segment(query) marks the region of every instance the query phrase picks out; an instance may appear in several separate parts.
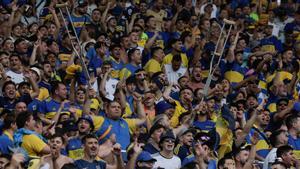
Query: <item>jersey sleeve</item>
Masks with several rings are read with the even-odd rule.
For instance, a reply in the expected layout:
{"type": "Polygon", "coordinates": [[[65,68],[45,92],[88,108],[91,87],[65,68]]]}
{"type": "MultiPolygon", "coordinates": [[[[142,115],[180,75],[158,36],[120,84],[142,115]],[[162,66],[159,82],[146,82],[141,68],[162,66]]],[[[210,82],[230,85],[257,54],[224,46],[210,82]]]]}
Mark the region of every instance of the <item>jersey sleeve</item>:
{"type": "Polygon", "coordinates": [[[30,150],[37,153],[37,154],[41,152],[47,145],[47,144],[40,139],[40,138],[33,134],[29,135],[27,135],[23,137],[23,141],[22,145],[26,150],[30,150]]]}

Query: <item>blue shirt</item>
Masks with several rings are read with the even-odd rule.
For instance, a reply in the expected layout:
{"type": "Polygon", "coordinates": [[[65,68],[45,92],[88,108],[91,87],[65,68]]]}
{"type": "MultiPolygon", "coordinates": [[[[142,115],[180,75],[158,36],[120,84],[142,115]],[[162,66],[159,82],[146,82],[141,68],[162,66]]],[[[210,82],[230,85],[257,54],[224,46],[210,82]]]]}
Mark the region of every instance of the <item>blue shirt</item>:
{"type": "Polygon", "coordinates": [[[202,130],[200,131],[208,132],[212,129],[215,128],[215,123],[209,120],[207,120],[203,122],[197,121],[196,120],[193,124],[193,126],[198,128],[202,130]]]}
{"type": "Polygon", "coordinates": [[[6,134],[2,134],[0,137],[0,150],[1,154],[11,154],[9,150],[9,147],[13,147],[13,140],[10,140],[8,136],[6,134]]]}
{"type": "Polygon", "coordinates": [[[66,150],[69,157],[73,159],[77,159],[83,157],[84,153],[83,151],[81,139],[77,137],[78,138],[74,138],[68,141],[68,143],[66,147],[66,150]]]}
{"type": "Polygon", "coordinates": [[[11,111],[15,109],[15,107],[16,103],[21,102],[26,102],[24,103],[29,104],[32,100],[31,96],[29,94],[25,94],[23,95],[19,98],[14,100],[14,101],[11,102],[7,97],[1,97],[0,95],[0,108],[2,108],[7,109],[11,111]]]}
{"type": "Polygon", "coordinates": [[[159,150],[155,148],[152,144],[148,143],[144,146],[144,151],[146,151],[150,153],[151,154],[159,153],[159,150]]]}
{"type": "MultiPolygon", "coordinates": [[[[114,120],[107,118],[106,117],[101,127],[109,127],[107,126],[112,125],[112,128],[111,133],[115,133],[116,137],[116,142],[120,144],[122,148],[122,150],[126,150],[126,149],[130,143],[130,135],[128,123],[123,119],[121,118],[118,120],[114,120]]],[[[99,133],[96,132],[96,135],[99,136],[99,133]]]]}
{"type": "Polygon", "coordinates": [[[76,16],[74,13],[69,19],[68,17],[69,23],[72,21],[75,29],[78,36],[79,38],[82,28],[86,25],[91,23],[91,22],[89,17],[85,15],[80,16],[76,16]]]}
{"type": "MultiPolygon", "coordinates": [[[[53,118],[57,112],[59,108],[61,103],[60,103],[56,101],[50,97],[41,102],[38,109],[39,109],[39,112],[45,114],[46,118],[53,118]]],[[[62,111],[63,112],[69,112],[70,104],[71,103],[65,103],[64,107],[62,111]]]]}
{"type": "MultiPolygon", "coordinates": [[[[182,167],[192,162],[196,161],[195,156],[193,155],[189,155],[191,156],[188,156],[183,160],[181,165],[182,167]]],[[[208,164],[207,169],[215,169],[217,168],[217,164],[216,160],[209,160],[208,164]]]]}
{"type": "Polygon", "coordinates": [[[89,60],[88,69],[92,69],[94,72],[96,76],[96,69],[101,67],[103,63],[103,60],[99,57],[101,56],[98,56],[95,49],[94,48],[90,48],[87,53],[87,57],[89,60]]]}
{"type": "Polygon", "coordinates": [[[298,136],[295,140],[290,134],[288,137],[288,145],[289,145],[295,150],[300,150],[300,139],[298,136]]]}
{"type": "Polygon", "coordinates": [[[102,161],[99,161],[95,160],[91,163],[87,161],[80,159],[78,161],[77,159],[74,163],[78,169],[106,169],[106,163],[102,161]]]}

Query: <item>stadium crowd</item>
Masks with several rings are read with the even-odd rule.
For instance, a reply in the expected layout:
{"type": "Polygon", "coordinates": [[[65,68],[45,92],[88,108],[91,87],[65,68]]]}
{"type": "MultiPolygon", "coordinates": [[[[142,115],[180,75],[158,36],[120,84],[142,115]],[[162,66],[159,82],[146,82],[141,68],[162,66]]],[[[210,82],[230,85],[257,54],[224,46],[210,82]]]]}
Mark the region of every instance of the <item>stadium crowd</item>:
{"type": "Polygon", "coordinates": [[[299,0],[137,0],[0,0],[0,108],[0,169],[199,169],[300,169],[300,81],[300,11],[299,0]]]}

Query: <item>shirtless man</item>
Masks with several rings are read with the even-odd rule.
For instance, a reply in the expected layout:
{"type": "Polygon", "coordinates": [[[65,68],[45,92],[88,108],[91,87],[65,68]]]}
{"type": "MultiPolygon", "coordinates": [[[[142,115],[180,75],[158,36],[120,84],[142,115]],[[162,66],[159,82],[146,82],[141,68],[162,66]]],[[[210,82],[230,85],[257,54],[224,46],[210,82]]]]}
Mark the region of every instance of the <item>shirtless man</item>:
{"type": "Polygon", "coordinates": [[[51,154],[49,155],[44,156],[42,162],[42,166],[47,166],[47,165],[52,169],[60,169],[62,168],[64,164],[71,163],[73,163],[73,160],[70,158],[61,154],[61,151],[63,146],[65,142],[64,138],[60,135],[56,134],[54,134],[50,140],[49,145],[50,143],[51,154]]]}

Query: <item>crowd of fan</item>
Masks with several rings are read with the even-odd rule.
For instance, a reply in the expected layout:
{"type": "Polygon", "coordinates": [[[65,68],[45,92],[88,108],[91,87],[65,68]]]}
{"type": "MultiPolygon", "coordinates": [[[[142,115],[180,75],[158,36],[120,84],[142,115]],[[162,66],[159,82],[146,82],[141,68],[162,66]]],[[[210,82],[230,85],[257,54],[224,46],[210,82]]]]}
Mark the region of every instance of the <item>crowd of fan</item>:
{"type": "Polygon", "coordinates": [[[0,119],[0,169],[80,169],[238,169],[284,169],[293,168],[300,169],[300,84],[299,80],[300,48],[300,0],[283,0],[279,1],[259,0],[68,0],[1,0],[0,5],[0,119]]]}

